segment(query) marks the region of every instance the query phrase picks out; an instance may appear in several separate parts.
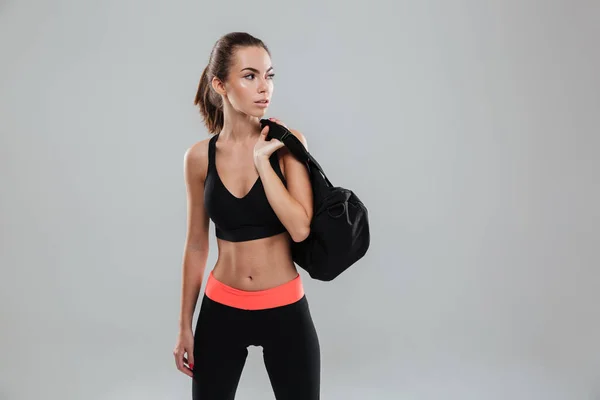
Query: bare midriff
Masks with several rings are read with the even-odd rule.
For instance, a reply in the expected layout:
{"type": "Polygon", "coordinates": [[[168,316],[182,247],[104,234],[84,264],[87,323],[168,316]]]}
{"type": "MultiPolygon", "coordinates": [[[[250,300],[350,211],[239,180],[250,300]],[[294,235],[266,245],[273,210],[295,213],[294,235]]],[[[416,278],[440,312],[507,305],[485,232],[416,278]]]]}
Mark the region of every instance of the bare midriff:
{"type": "Polygon", "coordinates": [[[242,242],[233,242],[217,239],[218,249],[218,258],[211,273],[219,282],[236,289],[247,291],[259,291],[276,287],[291,281],[299,275],[291,256],[291,250],[289,244],[290,238],[288,232],[284,233],[265,238],[242,242]]]}

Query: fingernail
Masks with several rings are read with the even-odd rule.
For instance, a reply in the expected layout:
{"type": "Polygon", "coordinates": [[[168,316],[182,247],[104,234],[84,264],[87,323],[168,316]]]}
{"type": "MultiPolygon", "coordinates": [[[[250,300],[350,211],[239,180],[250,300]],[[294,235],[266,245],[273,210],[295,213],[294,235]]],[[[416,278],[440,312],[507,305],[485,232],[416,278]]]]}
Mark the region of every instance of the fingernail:
{"type": "Polygon", "coordinates": [[[190,363],[189,365],[191,370],[192,369],[194,368],[194,364],[190,363]]]}

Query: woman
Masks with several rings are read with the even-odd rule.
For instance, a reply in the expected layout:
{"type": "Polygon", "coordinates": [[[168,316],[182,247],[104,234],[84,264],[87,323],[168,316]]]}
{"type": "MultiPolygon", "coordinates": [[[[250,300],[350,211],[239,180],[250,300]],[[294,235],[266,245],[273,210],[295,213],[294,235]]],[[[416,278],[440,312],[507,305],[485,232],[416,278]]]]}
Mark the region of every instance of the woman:
{"type": "MultiPolygon", "coordinates": [[[[301,242],[308,236],[313,210],[311,185],[306,167],[289,153],[283,143],[275,139],[267,140],[268,126],[261,130],[260,120],[265,114],[273,93],[273,69],[268,48],[262,41],[246,33],[234,32],[219,38],[212,51],[208,65],[202,74],[195,102],[212,137],[194,144],[185,154],[184,165],[188,209],[187,232],[183,262],[180,331],[174,353],[177,369],[193,378],[193,399],[212,400],[233,399],[250,346],[262,346],[264,362],[276,399],[320,399],[320,346],[300,277],[291,256],[290,241],[301,242]],[[218,248],[218,259],[208,277],[194,334],[192,330],[192,319],[204,275],[208,252],[209,219],[214,222],[218,248]]],[[[305,146],[307,140],[299,131],[290,130],[305,146]]]]}

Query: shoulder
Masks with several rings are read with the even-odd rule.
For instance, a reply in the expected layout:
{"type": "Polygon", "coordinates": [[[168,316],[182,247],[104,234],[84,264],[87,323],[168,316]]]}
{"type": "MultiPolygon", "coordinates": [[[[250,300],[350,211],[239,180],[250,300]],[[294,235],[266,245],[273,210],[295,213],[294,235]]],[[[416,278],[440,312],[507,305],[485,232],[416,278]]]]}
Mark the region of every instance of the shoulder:
{"type": "Polygon", "coordinates": [[[305,135],[298,130],[296,129],[289,129],[299,141],[303,144],[305,148],[309,148],[307,146],[307,141],[305,135]]]}
{"type": "MultiPolygon", "coordinates": [[[[308,149],[307,140],[305,135],[299,131],[300,130],[288,128],[289,131],[303,144],[306,149],[308,149]]],[[[295,159],[291,154],[287,148],[286,146],[285,146],[280,149],[279,148],[279,153],[284,160],[286,159],[291,160],[295,160],[295,159]]]]}
{"type": "MultiPolygon", "coordinates": [[[[301,164],[290,152],[286,146],[283,146],[278,152],[280,160],[280,167],[283,171],[285,176],[285,171],[288,165],[293,164],[301,164]]],[[[289,128],[288,129],[304,146],[308,151],[307,141],[305,135],[298,130],[289,128]]]]}
{"type": "MultiPolygon", "coordinates": [[[[305,167],[289,150],[285,145],[282,148],[278,150],[280,155],[280,167],[286,179],[289,179],[289,176],[295,173],[291,171],[296,171],[304,175],[305,167]]],[[[287,128],[302,144],[308,150],[307,140],[305,135],[297,129],[287,128]]]]}
{"type": "Polygon", "coordinates": [[[200,177],[203,181],[206,174],[208,163],[208,147],[211,137],[210,137],[195,143],[184,152],[184,169],[187,177],[188,176],[200,177]]]}

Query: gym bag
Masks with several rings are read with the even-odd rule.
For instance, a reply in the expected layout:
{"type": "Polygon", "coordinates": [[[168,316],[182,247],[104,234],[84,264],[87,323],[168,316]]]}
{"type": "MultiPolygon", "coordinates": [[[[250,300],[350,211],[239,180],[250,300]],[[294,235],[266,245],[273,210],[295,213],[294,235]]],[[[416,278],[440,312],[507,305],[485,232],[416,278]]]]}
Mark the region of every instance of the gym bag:
{"type": "Polygon", "coordinates": [[[267,119],[260,119],[261,127],[269,126],[268,139],[275,138],[283,142],[292,154],[307,167],[313,192],[313,217],[311,221],[309,236],[302,242],[292,242],[292,257],[294,262],[309,273],[312,279],[324,281],[330,281],[334,279],[365,255],[370,245],[370,233],[368,217],[368,210],[352,190],[332,185],[320,165],[293,133],[283,126],[267,119]]]}

